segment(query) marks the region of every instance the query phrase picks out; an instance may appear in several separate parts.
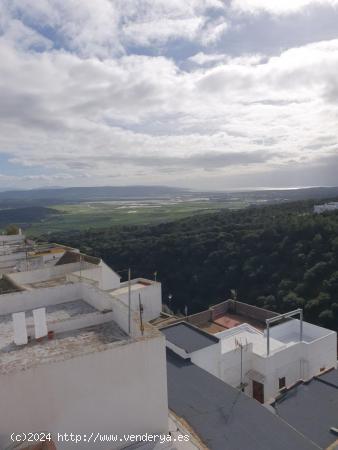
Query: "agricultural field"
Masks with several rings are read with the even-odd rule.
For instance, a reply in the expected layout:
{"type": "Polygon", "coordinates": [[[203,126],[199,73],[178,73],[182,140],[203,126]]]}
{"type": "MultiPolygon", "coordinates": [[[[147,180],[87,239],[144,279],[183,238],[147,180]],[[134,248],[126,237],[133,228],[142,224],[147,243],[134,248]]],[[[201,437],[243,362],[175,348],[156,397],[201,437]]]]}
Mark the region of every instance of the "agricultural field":
{"type": "Polygon", "coordinates": [[[292,201],[308,201],[310,210],[320,199],[337,198],[338,188],[321,188],[228,192],[216,191],[201,192],[184,189],[155,186],[135,186],[113,187],[102,187],[45,189],[4,192],[0,193],[0,232],[4,231],[9,224],[14,224],[22,228],[28,236],[36,237],[50,233],[66,231],[82,231],[122,226],[151,225],[183,219],[199,214],[206,214],[215,212],[225,209],[243,209],[250,205],[279,204],[292,201]]]}
{"type": "Polygon", "coordinates": [[[37,236],[43,234],[53,233],[59,231],[96,229],[115,226],[155,224],[172,221],[183,218],[189,217],[195,214],[206,214],[218,211],[224,208],[239,209],[248,205],[244,202],[236,201],[216,201],[205,198],[198,198],[187,200],[172,199],[164,200],[153,200],[85,202],[70,204],[53,205],[52,207],[55,212],[36,222],[31,222],[25,229],[26,234],[30,236],[37,236]]]}

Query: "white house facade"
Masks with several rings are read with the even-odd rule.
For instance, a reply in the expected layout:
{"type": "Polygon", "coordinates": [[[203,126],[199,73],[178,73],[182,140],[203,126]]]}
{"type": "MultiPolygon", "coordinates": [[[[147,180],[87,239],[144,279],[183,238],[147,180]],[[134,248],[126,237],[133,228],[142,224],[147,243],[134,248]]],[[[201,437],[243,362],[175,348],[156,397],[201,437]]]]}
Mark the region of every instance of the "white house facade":
{"type": "Polygon", "coordinates": [[[192,363],[206,370],[232,386],[240,389],[252,397],[263,403],[268,403],[274,400],[284,388],[288,388],[300,381],[305,381],[310,379],[326,370],[337,367],[337,336],[336,332],[302,321],[302,331],[300,336],[301,320],[293,319],[269,328],[269,339],[266,330],[261,331],[248,324],[242,324],[211,336],[218,341],[209,340],[211,335],[190,324],[182,322],[162,328],[167,340],[167,346],[182,357],[190,359],[192,363]],[[200,344],[199,348],[193,348],[191,341],[196,338],[200,344]],[[205,342],[201,342],[201,332],[205,337],[205,342]]]}

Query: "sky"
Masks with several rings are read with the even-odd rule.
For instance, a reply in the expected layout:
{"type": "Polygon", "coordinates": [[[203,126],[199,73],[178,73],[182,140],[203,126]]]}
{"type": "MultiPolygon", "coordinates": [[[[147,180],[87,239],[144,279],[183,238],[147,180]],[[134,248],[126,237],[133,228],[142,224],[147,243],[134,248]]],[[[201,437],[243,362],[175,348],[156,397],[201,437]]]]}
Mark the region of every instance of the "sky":
{"type": "Polygon", "coordinates": [[[0,189],[64,186],[126,185],[134,184],[182,186],[197,189],[273,188],[338,185],[338,0],[0,0],[0,189]]]}

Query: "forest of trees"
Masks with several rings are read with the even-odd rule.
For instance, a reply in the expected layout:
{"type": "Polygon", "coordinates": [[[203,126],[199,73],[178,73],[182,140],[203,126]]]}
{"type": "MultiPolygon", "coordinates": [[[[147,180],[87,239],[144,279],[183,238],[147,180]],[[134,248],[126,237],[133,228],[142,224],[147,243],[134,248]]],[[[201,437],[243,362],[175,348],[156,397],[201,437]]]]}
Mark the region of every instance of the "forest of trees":
{"type": "Polygon", "coordinates": [[[50,236],[49,239],[78,247],[83,251],[101,257],[117,271],[131,267],[133,276],[142,276],[153,278],[155,271],[163,286],[163,301],[167,302],[170,293],[170,307],[176,311],[183,311],[185,304],[191,314],[230,297],[231,289],[236,289],[238,300],[280,312],[284,312],[299,307],[304,308],[306,320],[338,330],[338,212],[316,215],[312,214],[313,202],[295,202],[286,204],[250,208],[238,211],[223,211],[215,214],[199,216],[161,225],[67,233],[50,236]]]}

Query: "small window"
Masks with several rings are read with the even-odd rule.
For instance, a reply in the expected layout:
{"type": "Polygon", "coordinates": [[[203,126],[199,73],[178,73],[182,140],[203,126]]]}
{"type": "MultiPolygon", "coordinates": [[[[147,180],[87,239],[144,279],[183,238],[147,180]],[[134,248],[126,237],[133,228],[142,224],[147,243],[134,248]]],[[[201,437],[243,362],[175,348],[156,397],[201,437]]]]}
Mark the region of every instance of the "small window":
{"type": "Polygon", "coordinates": [[[280,379],[279,377],[279,389],[281,389],[285,388],[286,385],[286,381],[285,377],[281,377],[280,379]]]}

